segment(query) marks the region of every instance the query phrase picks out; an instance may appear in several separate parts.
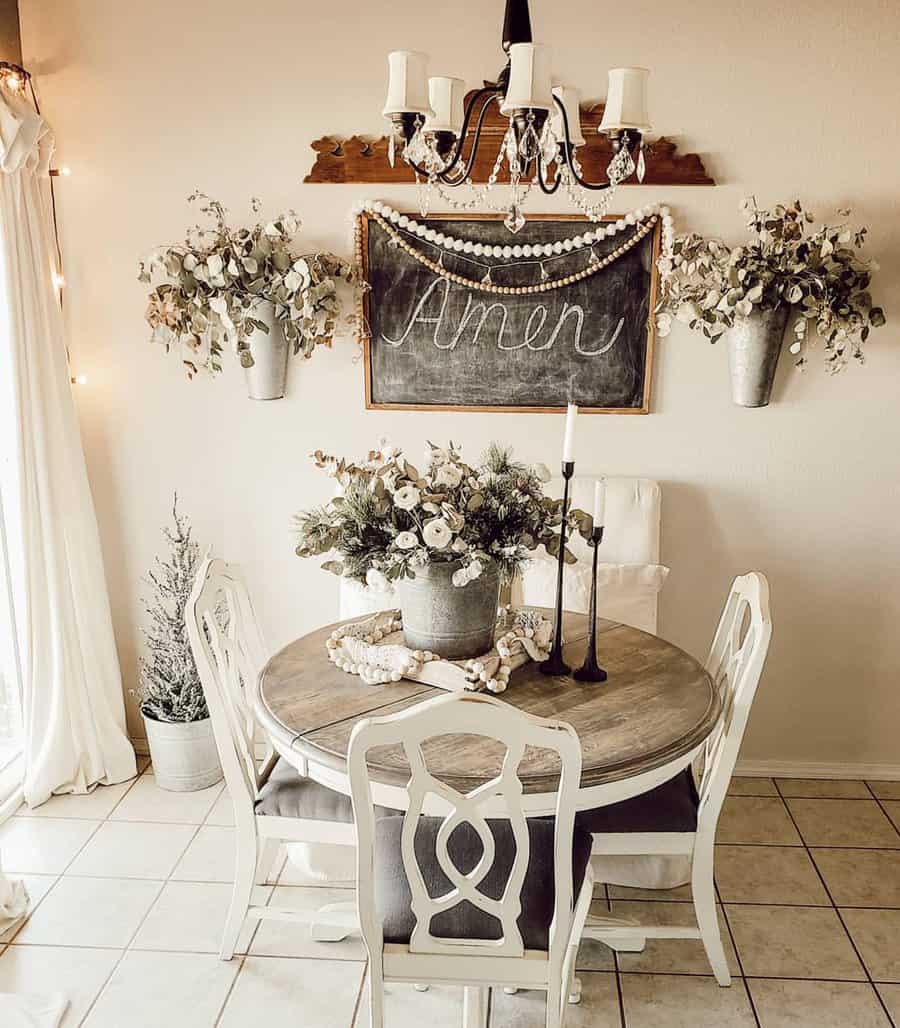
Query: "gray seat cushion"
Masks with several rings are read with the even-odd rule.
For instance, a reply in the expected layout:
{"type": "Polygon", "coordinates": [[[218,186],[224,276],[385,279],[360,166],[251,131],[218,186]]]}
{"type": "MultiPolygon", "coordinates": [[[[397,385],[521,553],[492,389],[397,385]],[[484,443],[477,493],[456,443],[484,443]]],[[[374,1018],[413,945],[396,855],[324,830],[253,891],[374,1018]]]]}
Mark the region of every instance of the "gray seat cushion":
{"type": "MultiPolygon", "coordinates": [[[[386,817],[376,824],[376,901],[383,924],[385,943],[408,943],[415,924],[411,906],[411,894],[401,855],[401,835],[404,817],[386,817]]],[[[518,924],[526,949],[547,950],[554,903],[554,821],[533,819],[528,821],[530,849],[529,863],[521,894],[522,909],[518,924]]],[[[431,931],[435,937],[496,940],[502,937],[500,921],[465,900],[432,918],[431,931]]],[[[447,893],[453,886],[438,864],[435,852],[436,835],[442,822],[442,818],[420,817],[415,836],[416,857],[429,895],[435,897],[447,893]]],[[[501,897],[512,867],[515,850],[514,838],[508,820],[487,820],[496,845],[494,864],[477,888],[493,900],[501,897]]],[[[465,875],[476,865],[482,854],[482,844],[475,830],[464,822],[452,834],[448,842],[448,853],[455,866],[465,875]]],[[[581,889],[591,850],[591,835],[576,828],[573,840],[572,870],[575,897],[581,889]]]]}
{"type": "Polygon", "coordinates": [[[697,813],[699,801],[691,769],[688,767],[674,778],[650,791],[615,804],[583,811],[576,815],[576,825],[593,834],[651,832],[694,832],[697,826],[697,813]]]}
{"type": "MultiPolygon", "coordinates": [[[[279,758],[268,780],[261,790],[255,805],[255,814],[262,815],[311,819],[329,822],[353,823],[352,803],[349,797],[307,778],[303,778],[285,759],[279,758]]],[[[399,811],[381,807],[375,807],[376,818],[395,814],[399,811]]]]}

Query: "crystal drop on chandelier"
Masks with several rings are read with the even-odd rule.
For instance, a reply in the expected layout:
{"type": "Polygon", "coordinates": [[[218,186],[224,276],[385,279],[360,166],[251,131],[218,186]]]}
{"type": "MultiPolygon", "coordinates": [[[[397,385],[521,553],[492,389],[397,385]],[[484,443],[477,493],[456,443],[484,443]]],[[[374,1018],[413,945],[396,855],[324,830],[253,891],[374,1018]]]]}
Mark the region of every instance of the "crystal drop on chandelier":
{"type": "Polygon", "coordinates": [[[514,234],[518,233],[524,226],[526,221],[519,205],[514,203],[511,206],[504,220],[504,224],[507,229],[514,234]]]}
{"type": "Polygon", "coordinates": [[[491,271],[489,267],[481,280],[483,284],[492,284],[491,271]]]}
{"type": "Polygon", "coordinates": [[[643,183],[645,177],[646,169],[644,151],[643,145],[641,145],[637,163],[637,178],[640,183],[643,183]]]}

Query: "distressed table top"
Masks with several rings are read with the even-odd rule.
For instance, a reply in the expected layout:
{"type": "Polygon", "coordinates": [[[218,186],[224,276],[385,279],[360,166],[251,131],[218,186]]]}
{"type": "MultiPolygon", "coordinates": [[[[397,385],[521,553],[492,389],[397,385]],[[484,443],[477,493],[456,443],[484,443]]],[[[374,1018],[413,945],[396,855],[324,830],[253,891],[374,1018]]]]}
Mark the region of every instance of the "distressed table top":
{"type": "MultiPolygon", "coordinates": [[[[606,683],[580,683],[569,677],[545,677],[532,662],[515,672],[502,699],[529,713],[563,720],[575,727],[581,741],[583,756],[582,788],[618,781],[662,766],[694,750],[707,738],[720,714],[720,702],[713,683],[700,663],[673,644],[628,626],[600,619],[598,623],[598,659],[610,676],[606,683]]],[[[329,625],[290,643],[269,660],[260,675],[259,713],[265,728],[283,744],[324,766],[344,771],[349,737],[356,723],[367,716],[390,714],[442,693],[440,689],[407,680],[372,686],[332,665],[326,655],[325,642],[335,625],[329,625]]],[[[492,741],[469,737],[445,737],[427,744],[426,755],[430,771],[456,788],[470,788],[496,774],[502,752],[492,741]]],[[[557,768],[547,752],[528,749],[518,773],[526,792],[552,791],[557,785],[557,768]]],[[[405,784],[409,772],[402,751],[390,747],[371,751],[369,763],[373,777],[390,784],[405,784]]],[[[565,655],[568,665],[579,667],[586,649],[587,617],[567,612],[564,619],[565,655]]]]}

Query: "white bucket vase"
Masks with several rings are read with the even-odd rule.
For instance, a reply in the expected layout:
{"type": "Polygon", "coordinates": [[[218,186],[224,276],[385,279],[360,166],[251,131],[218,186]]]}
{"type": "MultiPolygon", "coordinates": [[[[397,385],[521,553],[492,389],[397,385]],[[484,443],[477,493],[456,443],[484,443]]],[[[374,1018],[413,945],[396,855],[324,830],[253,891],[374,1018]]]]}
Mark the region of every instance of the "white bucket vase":
{"type": "Polygon", "coordinates": [[[210,717],[192,722],[162,722],[143,714],[156,784],[165,790],[177,792],[199,791],[220,782],[223,777],[210,717]]]}
{"type": "Polygon", "coordinates": [[[250,311],[252,317],[267,326],[268,333],[256,329],[247,340],[254,365],[244,370],[250,399],[267,400],[282,398],[285,394],[289,349],[281,324],[276,318],[274,305],[270,302],[261,300],[254,303],[250,311]]]}

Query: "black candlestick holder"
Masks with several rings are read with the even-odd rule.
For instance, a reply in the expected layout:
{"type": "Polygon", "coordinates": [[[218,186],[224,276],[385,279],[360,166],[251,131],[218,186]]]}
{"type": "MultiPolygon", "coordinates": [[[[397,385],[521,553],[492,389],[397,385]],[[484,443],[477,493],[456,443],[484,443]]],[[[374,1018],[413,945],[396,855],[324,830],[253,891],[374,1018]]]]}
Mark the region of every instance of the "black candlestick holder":
{"type": "Polygon", "coordinates": [[[565,663],[562,654],[563,589],[564,579],[565,551],[567,539],[567,518],[569,506],[569,483],[574,473],[574,461],[562,461],[562,474],[564,481],[562,508],[562,519],[560,531],[560,544],[558,556],[558,566],[555,625],[553,643],[548,658],[538,665],[538,670],[547,675],[568,675],[572,669],[565,663]]]}
{"type": "Polygon", "coordinates": [[[573,677],[579,681],[592,682],[602,682],[607,680],[607,672],[598,665],[596,651],[597,581],[598,549],[603,537],[603,526],[593,528],[592,535],[589,545],[593,548],[592,567],[592,579],[589,612],[589,635],[587,652],[582,666],[573,673],[573,677]]]}

